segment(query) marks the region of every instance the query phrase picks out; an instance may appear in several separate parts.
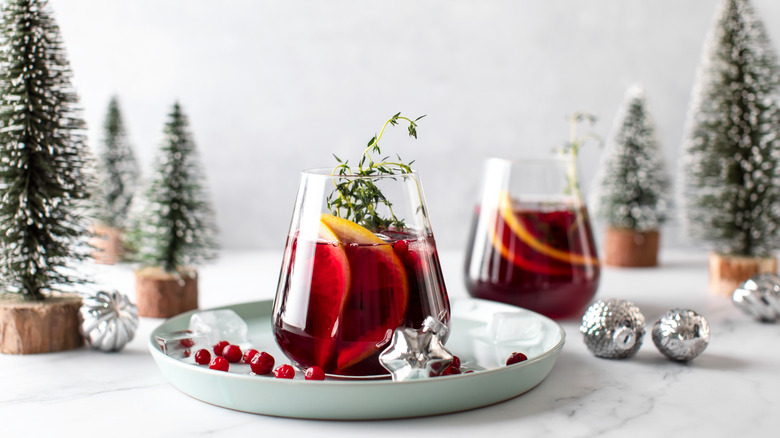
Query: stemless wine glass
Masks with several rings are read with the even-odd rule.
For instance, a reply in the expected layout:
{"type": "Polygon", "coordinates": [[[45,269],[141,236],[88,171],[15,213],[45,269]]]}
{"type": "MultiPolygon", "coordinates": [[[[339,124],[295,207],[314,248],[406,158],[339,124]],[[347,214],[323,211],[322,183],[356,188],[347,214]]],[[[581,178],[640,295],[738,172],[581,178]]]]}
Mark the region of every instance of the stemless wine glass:
{"type": "Polygon", "coordinates": [[[487,160],[484,167],[481,196],[470,235],[465,268],[466,285],[471,296],[503,302],[526,308],[553,318],[562,318],[578,315],[594,295],[597,289],[600,271],[589,217],[580,192],[574,159],[568,157],[546,159],[515,161],[493,158],[487,160]]]}
{"type": "Polygon", "coordinates": [[[273,313],[273,330],[280,349],[300,367],[319,366],[328,374],[343,376],[373,376],[387,373],[379,363],[378,356],[390,341],[393,331],[399,327],[421,328],[425,318],[431,316],[449,326],[450,307],[418,174],[360,176],[331,174],[333,169],[315,169],[302,172],[295,206],[283,260],[273,313]]]}

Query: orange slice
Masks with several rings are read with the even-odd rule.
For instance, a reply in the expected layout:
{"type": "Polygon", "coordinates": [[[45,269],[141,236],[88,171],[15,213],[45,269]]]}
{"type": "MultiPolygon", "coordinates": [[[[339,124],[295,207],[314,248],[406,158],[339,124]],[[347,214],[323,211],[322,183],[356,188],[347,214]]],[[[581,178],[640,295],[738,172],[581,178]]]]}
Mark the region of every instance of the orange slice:
{"type": "Polygon", "coordinates": [[[512,208],[509,192],[503,191],[499,198],[499,211],[502,217],[505,222],[516,236],[534,250],[556,260],[577,265],[599,265],[598,259],[593,257],[582,255],[560,250],[556,248],[552,247],[541,241],[531,234],[519,219],[515,215],[512,208]]]}
{"type": "Polygon", "coordinates": [[[489,234],[494,248],[498,250],[504,259],[509,261],[516,266],[527,271],[545,274],[556,275],[571,275],[571,269],[558,268],[543,264],[536,263],[523,258],[521,254],[510,251],[496,232],[495,228],[489,228],[489,234]]]}
{"type": "MultiPolygon", "coordinates": [[[[386,243],[369,230],[351,221],[328,214],[322,214],[320,224],[320,237],[326,240],[329,238],[343,244],[376,244],[378,245],[386,243]],[[323,233],[327,235],[323,237],[323,233]]],[[[393,250],[387,245],[388,249],[393,250]]]]}

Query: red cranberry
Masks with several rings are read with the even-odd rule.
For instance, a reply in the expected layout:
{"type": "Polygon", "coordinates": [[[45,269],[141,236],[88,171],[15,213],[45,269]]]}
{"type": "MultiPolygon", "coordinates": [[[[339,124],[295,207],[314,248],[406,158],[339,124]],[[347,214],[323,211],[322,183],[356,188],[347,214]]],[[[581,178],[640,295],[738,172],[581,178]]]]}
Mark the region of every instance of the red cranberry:
{"type": "Polygon", "coordinates": [[[196,363],[202,365],[210,364],[209,363],[211,359],[211,355],[209,351],[205,349],[201,349],[196,352],[196,353],[194,357],[196,363]]]}
{"type": "Polygon", "coordinates": [[[393,245],[393,247],[396,253],[400,256],[404,254],[408,251],[408,244],[407,242],[402,240],[397,240],[393,245]]]}
{"type": "Polygon", "coordinates": [[[461,369],[450,366],[441,373],[441,376],[452,375],[456,375],[461,374],[461,369]]]}
{"type": "Polygon", "coordinates": [[[307,369],[304,374],[305,380],[325,380],[325,375],[323,369],[317,366],[312,366],[307,369]]]}
{"type": "Polygon", "coordinates": [[[249,349],[244,352],[243,358],[243,362],[247,364],[249,364],[251,360],[255,355],[259,354],[258,350],[254,349],[249,349]]]}
{"type": "Polygon", "coordinates": [[[403,259],[406,265],[409,266],[413,267],[418,270],[418,265],[420,265],[420,257],[416,252],[412,251],[408,251],[403,259]]]}
{"type": "Polygon", "coordinates": [[[231,344],[223,348],[222,355],[228,362],[232,363],[236,363],[240,362],[242,357],[242,353],[240,347],[236,345],[231,344]]]}
{"type": "Polygon", "coordinates": [[[250,367],[253,373],[260,375],[264,375],[270,373],[272,370],[275,362],[274,357],[264,351],[255,355],[250,361],[250,367]]]}
{"type": "Polygon", "coordinates": [[[187,349],[182,351],[182,355],[185,359],[186,358],[190,357],[191,353],[191,350],[187,349]]]}
{"type": "Polygon", "coordinates": [[[195,345],[194,341],[191,338],[180,339],[180,344],[182,347],[189,348],[195,345]]]}
{"type": "Polygon", "coordinates": [[[209,368],[210,369],[221,371],[228,371],[229,367],[228,361],[223,357],[219,356],[215,356],[210,363],[209,368]]]}
{"type": "Polygon", "coordinates": [[[223,348],[229,345],[229,342],[223,340],[214,345],[213,348],[214,354],[218,356],[222,356],[222,352],[223,348]]]}
{"type": "Polygon", "coordinates": [[[518,363],[527,360],[527,356],[525,354],[517,352],[515,352],[511,354],[507,360],[506,365],[510,365],[518,363]]]}
{"type": "Polygon", "coordinates": [[[291,365],[287,364],[283,364],[274,370],[274,374],[276,378],[293,379],[295,375],[295,370],[291,365]]]}
{"type": "Polygon", "coordinates": [[[451,363],[441,374],[442,376],[449,375],[454,375],[461,374],[461,372],[460,368],[461,364],[460,360],[457,356],[453,356],[453,359],[451,363]]]}

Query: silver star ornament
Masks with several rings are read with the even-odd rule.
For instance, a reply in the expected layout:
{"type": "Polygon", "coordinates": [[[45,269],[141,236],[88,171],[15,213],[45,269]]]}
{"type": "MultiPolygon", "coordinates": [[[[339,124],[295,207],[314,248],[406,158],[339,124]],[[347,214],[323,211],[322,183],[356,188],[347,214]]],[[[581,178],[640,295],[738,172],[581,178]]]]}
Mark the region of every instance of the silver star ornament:
{"type": "Polygon", "coordinates": [[[393,381],[405,381],[421,379],[437,376],[451,364],[453,356],[444,346],[442,340],[446,338],[447,326],[429,315],[425,320],[421,329],[415,329],[407,327],[400,327],[395,330],[390,344],[381,354],[379,358],[381,364],[391,373],[393,381]]]}

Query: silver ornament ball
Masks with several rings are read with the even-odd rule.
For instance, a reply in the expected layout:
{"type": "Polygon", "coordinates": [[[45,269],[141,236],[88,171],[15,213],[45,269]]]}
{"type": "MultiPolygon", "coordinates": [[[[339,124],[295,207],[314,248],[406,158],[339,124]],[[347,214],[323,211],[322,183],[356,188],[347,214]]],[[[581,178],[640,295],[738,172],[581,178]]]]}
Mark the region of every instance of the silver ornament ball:
{"type": "Polygon", "coordinates": [[[130,341],[134,338],[138,323],[138,308],[124,295],[117,291],[109,292],[102,291],[92,296],[84,299],[80,309],[81,331],[90,347],[104,351],[119,351],[130,341]]]}
{"type": "Polygon", "coordinates": [[[692,310],[684,309],[672,309],[660,317],[654,324],[652,330],[652,339],[659,350],[669,358],[678,361],[689,361],[696,357],[704,351],[710,342],[710,329],[706,318],[692,310]]]}
{"type": "Polygon", "coordinates": [[[768,273],[754,276],[745,282],[733,292],[732,298],[733,304],[747,314],[760,321],[767,322],[774,322],[780,319],[780,277],[768,273]]]}
{"type": "Polygon", "coordinates": [[[604,301],[600,300],[591,305],[584,314],[580,328],[587,348],[597,357],[616,359],[621,359],[633,356],[641,347],[645,330],[645,319],[639,308],[629,301],[614,299],[604,301]]]}

